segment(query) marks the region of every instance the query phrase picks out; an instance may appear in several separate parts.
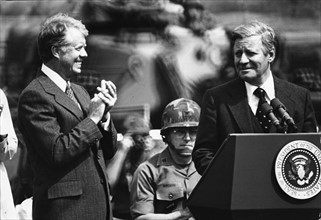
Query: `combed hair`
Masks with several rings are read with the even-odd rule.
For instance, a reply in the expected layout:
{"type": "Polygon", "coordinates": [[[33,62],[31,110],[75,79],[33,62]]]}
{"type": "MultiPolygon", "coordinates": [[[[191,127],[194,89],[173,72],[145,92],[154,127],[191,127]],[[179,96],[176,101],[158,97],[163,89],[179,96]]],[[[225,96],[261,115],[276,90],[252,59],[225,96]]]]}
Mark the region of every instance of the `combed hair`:
{"type": "Polygon", "coordinates": [[[71,17],[66,14],[58,13],[48,18],[42,23],[40,32],[38,36],[38,49],[39,55],[43,62],[45,63],[50,60],[53,56],[50,49],[54,46],[56,47],[64,45],[66,29],[71,28],[75,28],[78,30],[86,37],[88,36],[88,31],[85,26],[82,22],[71,17]]]}
{"type": "Polygon", "coordinates": [[[232,33],[232,39],[233,45],[237,39],[241,39],[253,36],[261,36],[262,43],[264,48],[264,53],[265,55],[271,51],[276,49],[276,44],[277,44],[274,30],[269,26],[261,22],[255,20],[250,22],[246,24],[241,25],[235,28],[232,33]]]}

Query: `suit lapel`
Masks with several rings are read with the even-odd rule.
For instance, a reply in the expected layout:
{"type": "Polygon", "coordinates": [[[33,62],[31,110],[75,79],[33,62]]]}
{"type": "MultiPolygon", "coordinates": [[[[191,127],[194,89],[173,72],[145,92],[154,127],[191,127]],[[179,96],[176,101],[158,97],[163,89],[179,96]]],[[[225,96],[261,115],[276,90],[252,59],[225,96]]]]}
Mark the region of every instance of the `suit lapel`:
{"type": "Polygon", "coordinates": [[[243,81],[238,78],[234,82],[230,88],[229,92],[229,96],[227,102],[228,106],[230,109],[232,114],[242,133],[252,133],[253,129],[250,122],[251,122],[251,114],[248,102],[245,85],[243,81]]]}
{"type": "Polygon", "coordinates": [[[275,96],[282,102],[289,112],[290,115],[293,115],[294,111],[293,107],[295,106],[295,102],[292,97],[292,92],[290,91],[286,88],[286,84],[281,80],[276,77],[274,77],[275,87],[275,96]]]}
{"type": "Polygon", "coordinates": [[[38,79],[40,80],[39,81],[43,86],[45,92],[54,96],[56,103],[62,106],[68,111],[74,115],[79,121],[82,120],[83,116],[83,113],[79,108],[63,91],[48,77],[44,74],[42,74],[38,79]]]}

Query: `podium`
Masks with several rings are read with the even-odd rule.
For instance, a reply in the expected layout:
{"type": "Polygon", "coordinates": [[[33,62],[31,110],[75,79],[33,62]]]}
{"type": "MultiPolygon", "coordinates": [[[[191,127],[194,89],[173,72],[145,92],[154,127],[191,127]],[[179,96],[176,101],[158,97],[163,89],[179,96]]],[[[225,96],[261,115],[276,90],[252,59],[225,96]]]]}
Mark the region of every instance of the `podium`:
{"type": "Polygon", "coordinates": [[[295,134],[231,134],[222,145],[201,178],[188,199],[187,204],[196,220],[285,220],[289,219],[312,220],[321,220],[321,179],[320,175],[321,153],[321,133],[297,133],[295,134]],[[303,176],[298,165],[305,161],[310,167],[303,176]],[[282,180],[282,176],[290,179],[282,180]],[[313,158],[306,160],[308,156],[313,158]],[[280,172],[279,169],[285,169],[280,172]],[[304,198],[295,198],[299,196],[304,198]],[[300,160],[300,156],[304,158],[300,160]],[[297,173],[301,178],[296,175],[297,173]]]}

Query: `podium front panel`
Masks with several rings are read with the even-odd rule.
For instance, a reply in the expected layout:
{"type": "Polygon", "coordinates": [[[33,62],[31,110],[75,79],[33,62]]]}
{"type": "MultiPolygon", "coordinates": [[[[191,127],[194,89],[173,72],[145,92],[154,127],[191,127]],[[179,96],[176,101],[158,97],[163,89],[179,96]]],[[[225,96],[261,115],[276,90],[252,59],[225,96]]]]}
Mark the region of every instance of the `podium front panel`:
{"type": "Polygon", "coordinates": [[[317,220],[317,217],[321,211],[321,192],[309,199],[300,200],[293,198],[285,193],[278,184],[275,174],[275,165],[277,156],[282,148],[290,142],[298,140],[307,141],[315,145],[320,149],[321,134],[313,133],[306,133],[302,134],[232,134],[221,147],[215,156],[199,182],[193,191],[188,201],[188,206],[194,215],[220,216],[224,219],[259,219],[271,218],[277,219],[281,216],[294,219],[304,216],[312,215],[317,220]]]}

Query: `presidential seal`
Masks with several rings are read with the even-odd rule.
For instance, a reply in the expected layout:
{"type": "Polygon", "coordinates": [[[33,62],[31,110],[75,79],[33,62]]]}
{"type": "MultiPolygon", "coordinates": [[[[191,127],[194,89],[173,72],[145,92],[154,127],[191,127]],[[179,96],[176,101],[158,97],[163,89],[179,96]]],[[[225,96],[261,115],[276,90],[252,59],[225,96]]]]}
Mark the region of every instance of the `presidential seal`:
{"type": "Polygon", "coordinates": [[[321,150],[316,146],[312,143],[307,141],[301,140],[297,140],[289,143],[284,146],[280,151],[277,156],[275,163],[275,173],[277,181],[282,190],[288,195],[293,198],[302,200],[311,198],[317,195],[321,190],[321,177],[320,173],[321,161],[321,150]]]}

